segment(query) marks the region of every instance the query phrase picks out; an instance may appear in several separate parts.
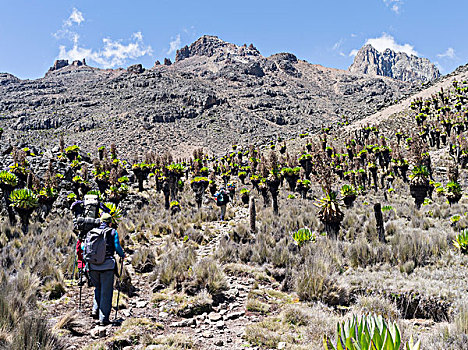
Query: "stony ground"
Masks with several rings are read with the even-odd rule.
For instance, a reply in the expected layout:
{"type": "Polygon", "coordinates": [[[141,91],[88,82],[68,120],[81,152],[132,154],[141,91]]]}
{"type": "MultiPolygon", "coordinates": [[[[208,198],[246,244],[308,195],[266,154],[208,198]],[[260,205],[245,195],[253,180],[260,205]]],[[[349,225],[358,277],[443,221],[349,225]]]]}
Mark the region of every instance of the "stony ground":
{"type": "MultiPolygon", "coordinates": [[[[264,280],[259,284],[248,274],[242,275],[235,271],[226,271],[229,289],[225,293],[227,301],[213,307],[213,312],[200,314],[190,318],[179,317],[164,311],[171,307],[171,301],[152,302],[152,286],[149,282],[148,274],[137,274],[129,262],[125,261],[124,265],[131,277],[133,285],[138,289],[133,297],[122,296],[126,301],[127,306],[118,311],[117,319],[114,318],[115,310],[112,311],[111,320],[116,320],[115,324],[104,327],[99,326],[97,321],[93,320],[90,316],[93,289],[85,285],[82,289],[82,306],[80,311],[78,303],[80,287],[71,281],[66,294],[59,300],[43,303],[46,314],[52,324],[56,323],[65,315],[70,313],[76,315],[76,325],[71,332],[66,332],[69,349],[79,349],[86,345],[105,342],[115,338],[115,334],[121,329],[121,323],[128,319],[140,319],[147,318],[159,325],[155,335],[183,334],[190,337],[195,345],[202,349],[256,349],[245,342],[243,338],[246,324],[257,322],[263,318],[260,314],[246,311],[246,305],[249,292],[253,289],[271,289],[278,288],[278,283],[273,283],[269,280],[264,280]]],[[[233,225],[244,222],[248,219],[248,209],[244,207],[237,207],[234,211],[234,217],[228,221],[204,222],[201,231],[209,230],[216,233],[206,245],[201,245],[197,251],[197,260],[212,256],[215,251],[221,237],[228,235],[232,232],[233,225]]],[[[152,244],[153,247],[162,246],[164,239],[160,238],[152,244]]],[[[123,349],[139,349],[145,346],[135,347],[127,346],[123,349]]]]}

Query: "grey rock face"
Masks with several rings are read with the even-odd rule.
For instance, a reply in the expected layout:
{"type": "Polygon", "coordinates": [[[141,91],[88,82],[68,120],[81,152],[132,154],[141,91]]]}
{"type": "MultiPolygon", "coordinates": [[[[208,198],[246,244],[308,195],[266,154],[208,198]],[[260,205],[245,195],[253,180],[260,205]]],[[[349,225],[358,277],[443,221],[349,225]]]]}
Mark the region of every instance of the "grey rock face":
{"type": "Polygon", "coordinates": [[[146,70],[137,65],[128,69],[99,69],[85,65],[57,63],[43,78],[32,80],[21,80],[9,74],[0,73],[0,125],[9,137],[23,139],[27,136],[41,146],[57,146],[60,134],[64,135],[66,145],[76,144],[94,153],[99,146],[115,143],[123,156],[138,157],[151,150],[160,153],[170,151],[175,155],[191,154],[194,148],[202,147],[216,155],[233,145],[264,143],[281,135],[283,138],[294,137],[301,132],[314,129],[346,115],[351,120],[364,117],[411,92],[413,88],[412,84],[383,77],[373,77],[311,64],[289,53],[282,53],[267,57],[262,56],[253,45],[238,46],[210,36],[204,36],[189,46],[178,51],[177,61],[168,67],[169,61],[146,70]]]}
{"type": "Polygon", "coordinates": [[[441,75],[436,66],[427,59],[418,57],[413,55],[409,56],[406,53],[393,51],[387,48],[384,52],[380,52],[370,45],[366,45],[358,51],[353,63],[349,68],[349,72],[367,74],[373,76],[384,76],[389,77],[403,81],[412,82],[428,82],[436,79],[441,75]]]}

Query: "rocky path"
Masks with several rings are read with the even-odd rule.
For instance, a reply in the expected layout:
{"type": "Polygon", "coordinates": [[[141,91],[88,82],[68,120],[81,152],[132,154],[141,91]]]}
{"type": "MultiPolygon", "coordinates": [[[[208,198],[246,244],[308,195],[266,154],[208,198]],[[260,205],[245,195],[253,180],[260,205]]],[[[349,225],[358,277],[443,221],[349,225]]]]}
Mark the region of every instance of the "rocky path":
{"type": "MultiPolygon", "coordinates": [[[[122,296],[127,306],[118,312],[118,320],[122,322],[129,318],[148,319],[160,325],[152,335],[161,335],[180,334],[189,335],[198,349],[250,349],[241,336],[244,334],[246,324],[258,321],[260,316],[246,312],[246,304],[249,292],[255,281],[252,277],[227,273],[228,289],[225,293],[225,300],[213,307],[211,312],[187,318],[178,317],[165,311],[170,302],[166,301],[156,303],[152,302],[153,291],[149,279],[149,274],[136,274],[130,262],[125,261],[125,266],[137,291],[135,296],[129,298],[122,296]]],[[[93,289],[86,286],[82,287],[82,308],[78,311],[79,288],[76,284],[69,287],[65,296],[56,301],[44,303],[45,313],[48,317],[51,324],[55,324],[66,314],[75,316],[75,321],[70,324],[69,330],[58,330],[59,334],[63,334],[68,341],[69,349],[79,349],[88,344],[96,342],[102,342],[107,344],[113,340],[120,329],[120,325],[112,325],[105,327],[100,327],[89,315],[92,305],[92,295],[93,289]]],[[[201,226],[202,231],[209,230],[216,233],[207,244],[200,246],[197,250],[197,256],[199,260],[213,256],[222,237],[231,233],[234,223],[247,222],[248,218],[248,208],[236,207],[234,211],[234,217],[229,221],[204,222],[201,226]]],[[[123,340],[121,349],[146,349],[142,345],[127,345],[123,340]]],[[[114,310],[110,317],[112,321],[115,315],[114,310]]]]}

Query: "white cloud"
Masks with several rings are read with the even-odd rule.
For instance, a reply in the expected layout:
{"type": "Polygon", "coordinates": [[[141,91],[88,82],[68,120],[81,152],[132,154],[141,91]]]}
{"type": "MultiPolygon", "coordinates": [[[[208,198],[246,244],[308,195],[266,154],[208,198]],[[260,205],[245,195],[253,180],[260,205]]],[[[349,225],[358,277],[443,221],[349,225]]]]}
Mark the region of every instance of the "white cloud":
{"type": "Polygon", "coordinates": [[[66,20],[64,24],[69,27],[73,25],[73,23],[75,23],[79,25],[85,20],[83,15],[82,12],[81,12],[75,8],[73,8],[72,12],[68,19],[66,20]]]}
{"type": "Polygon", "coordinates": [[[359,50],[357,49],[353,49],[349,54],[350,57],[352,57],[356,56],[359,50]]]}
{"type": "Polygon", "coordinates": [[[66,46],[62,45],[59,48],[59,59],[68,59],[69,61],[78,60],[85,58],[88,63],[93,62],[104,68],[112,68],[125,65],[126,61],[130,59],[135,59],[147,55],[151,55],[153,51],[150,45],[144,45],[142,33],[141,32],[133,33],[131,40],[127,44],[123,44],[121,40],[115,41],[109,38],[102,39],[103,45],[102,49],[96,50],[90,49],[80,46],[78,42],[78,36],[76,36],[72,48],[67,50],[66,46]]]}
{"type": "Polygon", "coordinates": [[[336,50],[340,48],[343,42],[343,39],[340,39],[339,41],[335,43],[332,49],[332,50],[336,50]]]}
{"type": "Polygon", "coordinates": [[[167,52],[168,56],[169,55],[173,53],[177,51],[176,50],[180,48],[181,44],[181,41],[180,34],[178,34],[175,39],[170,42],[169,45],[169,49],[167,52]]]}
{"type": "Polygon", "coordinates": [[[418,52],[414,50],[414,46],[409,44],[405,44],[401,45],[396,42],[393,36],[386,33],[383,33],[381,37],[368,39],[365,44],[370,44],[376,49],[381,52],[388,48],[396,52],[403,52],[409,55],[413,55],[418,56],[418,52]]]}
{"type": "Polygon", "coordinates": [[[64,20],[62,25],[60,29],[56,32],[52,34],[56,39],[61,39],[66,38],[66,39],[74,41],[77,34],[72,30],[70,28],[75,24],[79,25],[83,22],[85,21],[83,14],[78,10],[75,8],[73,8],[72,12],[68,19],[64,20]]]}
{"type": "Polygon", "coordinates": [[[455,50],[453,48],[449,47],[445,52],[446,53],[438,54],[437,53],[437,57],[444,58],[446,58],[444,57],[452,59],[456,58],[455,50]]]}
{"type": "Polygon", "coordinates": [[[397,14],[400,14],[401,6],[403,5],[403,1],[401,0],[384,0],[385,5],[397,14]]]}

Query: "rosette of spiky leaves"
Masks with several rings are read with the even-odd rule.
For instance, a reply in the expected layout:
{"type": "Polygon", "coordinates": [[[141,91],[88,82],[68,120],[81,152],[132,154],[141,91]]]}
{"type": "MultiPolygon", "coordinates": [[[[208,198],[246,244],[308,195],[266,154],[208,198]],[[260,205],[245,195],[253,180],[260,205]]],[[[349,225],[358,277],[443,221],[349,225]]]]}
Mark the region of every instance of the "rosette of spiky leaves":
{"type": "Polygon", "coordinates": [[[85,183],[85,181],[81,176],[77,175],[72,178],[72,182],[79,184],[84,183],[85,183]]]}
{"type": "Polygon", "coordinates": [[[203,184],[204,186],[205,182],[207,187],[209,183],[209,179],[205,177],[196,177],[192,179],[190,183],[191,183],[191,185],[195,183],[203,184]]]}
{"type": "Polygon", "coordinates": [[[109,209],[109,214],[110,214],[112,218],[112,222],[117,223],[119,222],[121,217],[122,217],[122,211],[116,204],[109,202],[104,203],[104,204],[107,209],[109,209]]]}
{"type": "Polygon", "coordinates": [[[110,171],[102,171],[98,173],[97,172],[93,170],[93,173],[96,180],[101,181],[109,181],[110,171]]]}
{"type": "Polygon", "coordinates": [[[52,200],[56,198],[58,194],[56,189],[52,187],[42,187],[38,192],[38,199],[41,201],[45,201],[52,200]]]}
{"type": "Polygon", "coordinates": [[[76,152],[76,153],[79,152],[80,149],[79,146],[75,145],[71,145],[73,146],[70,146],[66,148],[65,149],[65,153],[68,154],[76,152]]]}
{"type": "Polygon", "coordinates": [[[250,190],[246,188],[242,188],[240,191],[240,195],[248,194],[247,195],[250,193],[250,190]]]}
{"type": "Polygon", "coordinates": [[[81,169],[81,162],[77,159],[75,159],[71,162],[70,167],[76,170],[81,169]]]}
{"type": "Polygon", "coordinates": [[[170,203],[170,207],[171,209],[175,207],[181,208],[180,207],[180,203],[177,201],[171,201],[170,203]]]}
{"type": "Polygon", "coordinates": [[[176,175],[177,176],[181,176],[183,175],[185,171],[185,167],[180,163],[173,163],[167,166],[166,167],[166,168],[170,174],[176,175]]]}
{"type": "Polygon", "coordinates": [[[129,182],[129,178],[127,176],[123,176],[119,178],[118,177],[118,182],[122,184],[124,184],[129,182]]]}
{"type": "Polygon", "coordinates": [[[16,175],[26,175],[27,173],[27,172],[26,168],[18,163],[14,163],[13,165],[9,166],[10,170],[10,172],[16,175]]]}
{"type": "Polygon", "coordinates": [[[318,215],[322,222],[330,224],[333,223],[339,223],[343,220],[344,215],[341,210],[338,201],[337,194],[334,190],[326,191],[324,188],[323,190],[325,194],[317,203],[313,203],[320,209],[318,215]]]}
{"type": "Polygon", "coordinates": [[[357,196],[358,193],[354,187],[354,186],[348,184],[344,184],[346,185],[343,185],[340,192],[343,197],[350,197],[357,196]]]}
{"type": "Polygon", "coordinates": [[[460,250],[461,253],[466,254],[468,253],[468,229],[463,230],[463,231],[456,235],[456,239],[452,241],[454,246],[455,247],[460,250]]]}
{"type": "Polygon", "coordinates": [[[11,202],[10,206],[11,206],[17,209],[22,209],[27,210],[36,208],[38,205],[38,199],[35,193],[31,190],[27,188],[22,189],[16,189],[12,191],[9,198],[11,202]]]}
{"type": "Polygon", "coordinates": [[[448,182],[445,189],[447,193],[454,195],[459,195],[462,193],[462,189],[460,184],[458,182],[454,181],[449,181],[451,182],[448,182]]]}
{"type": "Polygon", "coordinates": [[[427,185],[428,181],[429,173],[426,167],[421,165],[417,165],[419,166],[415,166],[412,170],[412,174],[410,175],[411,183],[415,185],[427,185]]]}
{"type": "MultiPolygon", "coordinates": [[[[323,345],[326,350],[362,350],[366,349],[377,350],[384,350],[391,349],[396,350],[400,349],[401,343],[401,338],[399,329],[397,323],[389,323],[381,315],[368,315],[360,317],[354,315],[353,318],[337,324],[336,339],[336,345],[325,335],[323,345]]],[[[411,346],[415,346],[414,345],[411,338],[411,346]]],[[[406,349],[410,349],[407,344],[406,349]]]]}
{"type": "Polygon", "coordinates": [[[8,171],[0,171],[0,187],[4,186],[7,187],[7,186],[12,188],[18,185],[18,179],[16,175],[8,171]]]}
{"type": "Polygon", "coordinates": [[[295,176],[299,174],[300,172],[300,167],[292,167],[294,168],[288,167],[283,167],[281,170],[281,174],[284,176],[295,176]]]}
{"type": "Polygon", "coordinates": [[[132,170],[141,171],[147,171],[149,173],[151,169],[151,165],[144,162],[140,163],[136,163],[132,165],[132,170]]]}
{"type": "Polygon", "coordinates": [[[310,189],[311,183],[311,181],[307,179],[303,179],[305,180],[297,180],[297,186],[301,186],[306,189],[310,189]]]}
{"type": "Polygon", "coordinates": [[[300,247],[307,242],[316,240],[316,235],[309,228],[305,227],[293,232],[292,236],[296,244],[300,247]]]}

